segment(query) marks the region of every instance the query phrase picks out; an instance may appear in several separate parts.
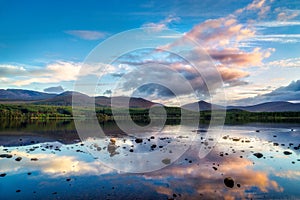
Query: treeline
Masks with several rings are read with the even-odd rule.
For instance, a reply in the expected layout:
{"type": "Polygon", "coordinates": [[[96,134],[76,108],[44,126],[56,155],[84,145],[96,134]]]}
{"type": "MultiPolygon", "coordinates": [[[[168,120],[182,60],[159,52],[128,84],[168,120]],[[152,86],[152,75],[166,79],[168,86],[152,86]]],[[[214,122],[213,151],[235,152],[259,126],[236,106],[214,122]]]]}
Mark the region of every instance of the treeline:
{"type": "Polygon", "coordinates": [[[300,123],[300,112],[251,112],[239,110],[228,110],[226,113],[226,118],[225,123],[238,123],[257,122],[283,122],[300,123]]]}
{"type": "MultiPolygon", "coordinates": [[[[22,104],[18,105],[12,104],[0,104],[0,119],[21,119],[25,120],[44,119],[72,119],[72,106],[58,106],[44,105],[22,104]]],[[[225,123],[236,123],[259,122],[293,122],[300,123],[300,112],[251,112],[239,110],[227,110],[225,123]]],[[[129,111],[131,119],[138,123],[149,123],[151,114],[159,119],[161,115],[167,114],[167,120],[170,124],[172,122],[180,123],[180,120],[183,110],[177,107],[163,107],[166,109],[158,108],[147,109],[139,108],[130,108],[129,111]]],[[[128,119],[129,116],[122,114],[122,108],[118,108],[117,112],[121,114],[114,116],[111,109],[108,107],[96,107],[96,114],[99,121],[112,121],[116,118],[124,119],[128,119]]],[[[185,117],[193,119],[199,117],[201,123],[208,123],[211,118],[211,111],[206,111],[196,112],[184,110],[185,114],[185,117]]],[[[83,117],[89,116],[90,110],[82,108],[83,117]]],[[[218,112],[217,110],[215,116],[218,117],[218,112]]],[[[220,117],[222,117],[222,113],[220,110],[220,117]]]]}
{"type": "Polygon", "coordinates": [[[62,106],[52,106],[42,105],[22,104],[18,105],[12,104],[0,104],[0,118],[11,119],[50,119],[55,118],[53,119],[66,118],[71,118],[72,116],[72,107],[62,106]]]}

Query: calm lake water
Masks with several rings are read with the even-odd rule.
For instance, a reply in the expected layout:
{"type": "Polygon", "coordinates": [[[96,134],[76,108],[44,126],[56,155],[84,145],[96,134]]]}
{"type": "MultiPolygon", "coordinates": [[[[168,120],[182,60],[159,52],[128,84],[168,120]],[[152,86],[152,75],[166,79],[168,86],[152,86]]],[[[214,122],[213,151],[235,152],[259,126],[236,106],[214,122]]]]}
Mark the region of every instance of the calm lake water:
{"type": "Polygon", "coordinates": [[[167,125],[160,136],[154,132],[140,133],[138,141],[136,136],[121,134],[117,127],[111,124],[102,124],[108,137],[80,142],[72,121],[51,121],[43,122],[33,121],[31,122],[2,122],[0,127],[0,199],[7,199],[167,199],[259,199],[263,198],[272,199],[300,199],[300,182],[300,128],[299,124],[256,124],[224,126],[221,136],[215,145],[216,138],[212,138],[207,134],[205,126],[195,130],[185,126],[179,134],[171,135],[179,127],[175,125],[167,125]],[[165,165],[162,169],[150,172],[140,173],[126,173],[119,169],[114,169],[102,163],[116,162],[112,166],[123,166],[122,163],[127,162],[131,167],[136,164],[130,159],[142,153],[148,153],[143,158],[150,166],[154,162],[153,158],[156,153],[165,153],[163,160],[158,160],[158,166],[165,165]],[[182,154],[176,161],[173,155],[176,150],[175,145],[181,145],[182,154]],[[207,154],[204,158],[199,159],[199,147],[201,152],[207,154]],[[174,151],[168,150],[168,144],[173,144],[174,151]],[[193,142],[189,140],[194,135],[193,142]]]}

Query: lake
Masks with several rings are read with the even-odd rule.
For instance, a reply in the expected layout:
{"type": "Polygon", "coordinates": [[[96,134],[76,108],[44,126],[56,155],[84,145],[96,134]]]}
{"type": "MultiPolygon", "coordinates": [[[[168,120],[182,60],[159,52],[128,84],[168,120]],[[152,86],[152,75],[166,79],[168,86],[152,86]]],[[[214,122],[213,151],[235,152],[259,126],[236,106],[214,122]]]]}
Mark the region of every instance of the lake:
{"type": "Polygon", "coordinates": [[[132,135],[123,134],[114,124],[106,123],[101,125],[107,137],[94,138],[84,141],[80,141],[72,121],[2,121],[0,127],[0,193],[1,199],[116,199],[252,199],[296,199],[300,198],[299,186],[300,182],[300,124],[262,124],[226,125],[218,138],[207,132],[207,126],[203,125],[196,129],[174,125],[167,125],[159,135],[156,130],[132,135]]]}

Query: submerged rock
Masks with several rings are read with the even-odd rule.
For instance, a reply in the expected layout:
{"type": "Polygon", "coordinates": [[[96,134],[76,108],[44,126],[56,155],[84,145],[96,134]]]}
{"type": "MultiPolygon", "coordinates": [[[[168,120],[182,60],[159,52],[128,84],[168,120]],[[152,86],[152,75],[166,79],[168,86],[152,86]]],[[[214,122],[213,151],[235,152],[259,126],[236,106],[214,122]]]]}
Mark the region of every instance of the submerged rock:
{"type": "Polygon", "coordinates": [[[171,163],[171,160],[168,158],[166,158],[162,160],[162,164],[163,163],[167,165],[171,163]]]}
{"type": "Polygon", "coordinates": [[[97,147],[96,149],[97,151],[101,151],[101,147],[97,147]]]}
{"type": "Polygon", "coordinates": [[[262,158],[263,156],[263,154],[259,153],[254,153],[253,155],[257,157],[258,158],[262,158]]]}
{"type": "Polygon", "coordinates": [[[107,151],[110,153],[110,157],[112,157],[120,153],[116,151],[118,147],[118,146],[113,143],[111,143],[107,146],[107,151]]]}
{"type": "Polygon", "coordinates": [[[226,177],[224,180],[225,187],[226,186],[230,188],[233,188],[234,186],[234,180],[230,177],[226,177]]]}
{"type": "Polygon", "coordinates": [[[6,175],[6,173],[2,173],[1,175],[0,173],[0,177],[5,177],[6,175]]]}

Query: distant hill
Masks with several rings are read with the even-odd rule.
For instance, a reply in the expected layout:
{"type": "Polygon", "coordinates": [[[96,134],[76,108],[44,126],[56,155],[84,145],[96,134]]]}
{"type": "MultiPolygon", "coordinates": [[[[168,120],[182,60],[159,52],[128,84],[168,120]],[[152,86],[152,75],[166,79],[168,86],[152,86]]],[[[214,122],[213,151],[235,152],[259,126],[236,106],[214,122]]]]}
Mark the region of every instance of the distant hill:
{"type": "Polygon", "coordinates": [[[300,103],[294,103],[278,101],[279,102],[268,102],[250,106],[228,106],[227,109],[238,109],[247,111],[252,112],[275,112],[300,111],[300,103]]]}
{"type": "MultiPolygon", "coordinates": [[[[226,109],[229,110],[242,110],[252,112],[287,112],[291,111],[298,112],[300,111],[300,103],[296,103],[284,102],[281,101],[277,102],[268,102],[255,105],[247,106],[227,106],[226,109]]],[[[190,110],[196,110],[196,106],[199,106],[200,110],[200,111],[204,111],[211,110],[212,104],[203,101],[193,103],[185,105],[181,107],[190,110]]],[[[224,107],[222,106],[217,105],[213,105],[215,109],[224,109],[224,107]]]]}
{"type": "MultiPolygon", "coordinates": [[[[124,103],[129,101],[129,106],[131,108],[149,108],[156,103],[146,100],[142,98],[128,97],[121,96],[119,97],[112,97],[112,101],[113,101],[115,107],[129,107],[124,103]]],[[[95,99],[96,104],[100,105],[111,106],[111,100],[110,98],[101,96],[102,97],[96,97],[96,101],[95,99]]]]}
{"type": "MultiPolygon", "coordinates": [[[[87,101],[92,99],[89,96],[78,92],[67,91],[60,94],[52,94],[41,92],[34,91],[30,90],[12,89],[0,89],[0,103],[29,103],[43,105],[51,105],[72,106],[72,98],[74,94],[81,102],[87,101]]],[[[291,111],[300,112],[300,103],[293,103],[278,101],[280,102],[269,102],[255,105],[247,106],[227,106],[226,109],[229,110],[242,110],[252,112],[286,112],[291,111]]],[[[118,97],[113,97],[114,107],[126,107],[128,106],[124,103],[129,101],[129,106],[132,108],[149,108],[156,103],[140,98],[128,97],[120,96],[118,97]]],[[[225,107],[218,105],[213,105],[207,102],[203,101],[187,104],[182,106],[182,108],[189,110],[195,111],[199,109],[202,111],[210,111],[214,106],[214,109],[225,109],[225,107]]],[[[111,98],[103,96],[95,96],[95,102],[96,106],[102,106],[111,107],[111,98]]]]}
{"type": "MultiPolygon", "coordinates": [[[[8,102],[29,103],[41,105],[51,105],[68,106],[72,106],[72,98],[74,94],[78,99],[82,102],[92,99],[89,96],[78,92],[67,91],[60,94],[52,94],[34,91],[29,90],[9,89],[6,90],[0,89],[0,102],[8,102]]],[[[112,97],[116,107],[126,107],[125,102],[129,101],[129,106],[132,108],[149,108],[156,103],[146,100],[142,98],[132,98],[120,96],[121,97],[112,97]]],[[[95,104],[98,106],[102,106],[111,107],[111,98],[103,96],[95,97],[95,104]]]]}
{"type": "Polygon", "coordinates": [[[90,98],[90,97],[84,94],[77,92],[67,91],[60,94],[56,95],[53,97],[34,102],[34,104],[47,105],[54,105],[67,106],[71,106],[72,104],[72,96],[73,94],[77,96],[81,101],[85,101],[86,99],[90,98]]]}
{"type": "Polygon", "coordinates": [[[14,89],[0,89],[0,100],[9,101],[26,101],[39,100],[48,99],[53,97],[57,94],[52,94],[40,92],[30,90],[14,89]]]}
{"type": "Polygon", "coordinates": [[[189,110],[197,111],[195,110],[200,109],[200,111],[207,111],[212,109],[212,106],[214,106],[214,109],[224,109],[224,107],[219,105],[214,105],[204,101],[201,101],[193,103],[183,105],[182,108],[189,110]]]}

